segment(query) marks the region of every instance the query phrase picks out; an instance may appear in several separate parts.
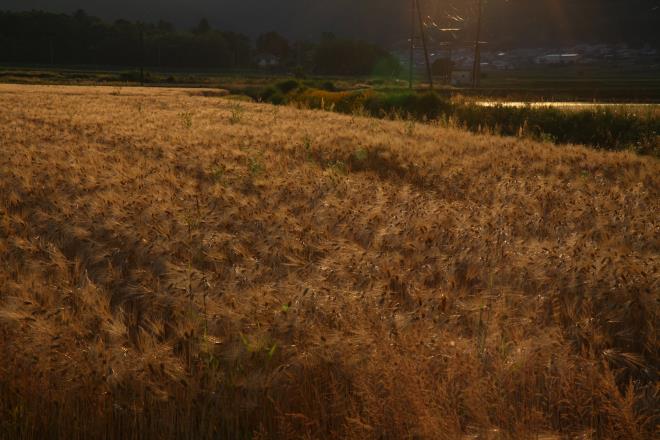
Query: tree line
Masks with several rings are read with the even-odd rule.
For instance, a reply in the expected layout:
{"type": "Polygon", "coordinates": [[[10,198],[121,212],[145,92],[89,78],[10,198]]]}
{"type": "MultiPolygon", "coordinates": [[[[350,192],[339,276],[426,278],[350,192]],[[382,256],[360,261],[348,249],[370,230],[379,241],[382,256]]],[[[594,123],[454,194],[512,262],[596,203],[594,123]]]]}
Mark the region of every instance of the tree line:
{"type": "Polygon", "coordinates": [[[318,74],[363,75],[378,73],[384,75],[398,74],[400,70],[399,62],[379,46],[360,41],[338,38],[331,34],[323,34],[319,42],[290,41],[276,32],[263,33],[254,41],[244,34],[214,29],[206,19],[202,19],[195,28],[182,30],[165,21],[148,23],[119,20],[109,23],[80,10],[72,14],[57,14],[39,11],[21,12],[0,11],[0,63],[109,66],[177,68],[199,68],[238,69],[255,68],[259,54],[274,55],[279,61],[277,69],[298,69],[318,74]]]}

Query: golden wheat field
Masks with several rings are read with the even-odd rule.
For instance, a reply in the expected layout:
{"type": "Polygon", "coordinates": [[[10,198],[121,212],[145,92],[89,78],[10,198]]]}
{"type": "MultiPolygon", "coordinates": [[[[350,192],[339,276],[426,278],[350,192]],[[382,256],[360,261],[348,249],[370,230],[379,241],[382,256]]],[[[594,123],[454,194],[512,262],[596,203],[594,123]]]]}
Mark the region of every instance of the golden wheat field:
{"type": "Polygon", "coordinates": [[[660,162],[654,158],[467,133],[446,127],[239,102],[198,90],[0,85],[0,439],[540,439],[650,439],[660,434],[659,338],[660,162]]]}

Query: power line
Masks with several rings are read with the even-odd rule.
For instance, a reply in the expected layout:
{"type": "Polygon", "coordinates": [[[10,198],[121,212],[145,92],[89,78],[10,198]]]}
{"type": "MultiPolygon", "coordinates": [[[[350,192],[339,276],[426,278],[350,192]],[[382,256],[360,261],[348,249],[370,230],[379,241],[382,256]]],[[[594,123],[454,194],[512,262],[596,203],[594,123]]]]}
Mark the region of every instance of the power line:
{"type": "Polygon", "coordinates": [[[434,87],[433,82],[432,71],[429,56],[427,44],[426,34],[425,27],[421,12],[421,8],[418,0],[416,0],[417,5],[417,9],[420,26],[423,47],[425,56],[425,61],[426,65],[429,84],[431,91],[434,87]]]}
{"type": "Polygon", "coordinates": [[[410,38],[409,43],[410,41],[409,66],[409,88],[412,89],[413,87],[413,75],[414,53],[414,49],[415,27],[415,14],[416,0],[411,0],[411,17],[410,38]]]}
{"type": "Polygon", "coordinates": [[[478,0],[477,23],[477,30],[474,51],[473,78],[473,87],[478,89],[479,85],[480,76],[481,60],[481,53],[480,49],[481,39],[481,29],[483,5],[483,0],[478,0]]]}
{"type": "Polygon", "coordinates": [[[413,89],[414,55],[415,46],[414,42],[416,37],[415,33],[416,21],[417,19],[419,23],[422,43],[425,57],[425,61],[430,88],[433,89],[433,80],[426,35],[425,24],[422,15],[419,0],[411,0],[411,16],[410,39],[409,74],[409,88],[413,89]]]}

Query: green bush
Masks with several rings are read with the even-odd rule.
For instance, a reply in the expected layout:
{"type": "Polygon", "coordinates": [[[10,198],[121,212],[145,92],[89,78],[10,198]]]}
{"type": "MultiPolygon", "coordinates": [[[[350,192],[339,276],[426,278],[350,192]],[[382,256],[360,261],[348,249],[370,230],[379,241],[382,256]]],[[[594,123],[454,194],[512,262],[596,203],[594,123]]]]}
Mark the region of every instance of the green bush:
{"type": "Polygon", "coordinates": [[[277,83],[276,86],[283,94],[286,94],[291,92],[299,88],[300,84],[297,80],[293,79],[287,79],[289,80],[284,80],[277,83]]]}
{"type": "Polygon", "coordinates": [[[660,133],[660,121],[657,117],[638,115],[622,109],[618,110],[606,108],[592,108],[580,110],[567,110],[555,107],[506,107],[502,106],[486,107],[473,104],[467,104],[456,107],[452,116],[467,129],[473,131],[488,129],[502,135],[516,135],[521,134],[538,139],[549,140],[561,144],[571,143],[589,145],[600,149],[617,150],[631,149],[644,154],[658,154],[658,133],[660,133]]]}
{"type": "Polygon", "coordinates": [[[332,81],[324,81],[320,86],[321,89],[327,91],[337,91],[337,89],[335,85],[332,81]]]}
{"type": "Polygon", "coordinates": [[[377,116],[390,115],[394,113],[413,116],[418,119],[437,119],[446,114],[451,113],[452,109],[452,104],[435,93],[430,92],[419,94],[412,92],[396,92],[392,93],[376,93],[367,97],[365,104],[365,108],[373,115],[377,116]]]}
{"type": "Polygon", "coordinates": [[[258,96],[261,100],[265,101],[269,101],[270,97],[278,92],[278,90],[274,87],[270,86],[265,88],[261,91],[259,92],[258,96]]]}
{"type": "Polygon", "coordinates": [[[275,105],[282,105],[287,103],[288,101],[286,97],[282,94],[282,93],[278,92],[270,96],[269,101],[271,103],[275,105]]]}
{"type": "Polygon", "coordinates": [[[277,105],[286,104],[286,99],[282,92],[278,88],[270,86],[262,90],[258,93],[257,100],[277,105]]]}
{"type": "Polygon", "coordinates": [[[426,93],[421,95],[417,95],[415,105],[414,111],[410,112],[419,118],[434,119],[438,119],[441,115],[449,113],[453,108],[450,102],[433,93],[426,93]]]}

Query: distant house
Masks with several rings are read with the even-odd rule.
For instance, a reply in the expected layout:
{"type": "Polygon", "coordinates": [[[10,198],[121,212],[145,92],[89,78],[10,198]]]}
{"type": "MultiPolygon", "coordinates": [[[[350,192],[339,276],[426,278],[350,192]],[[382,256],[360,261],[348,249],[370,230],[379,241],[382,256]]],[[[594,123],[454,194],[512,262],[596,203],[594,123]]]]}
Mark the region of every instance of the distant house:
{"type": "Polygon", "coordinates": [[[457,71],[452,71],[451,76],[451,84],[455,86],[468,86],[472,84],[472,71],[464,70],[455,70],[457,71]]]}
{"type": "Polygon", "coordinates": [[[263,54],[258,54],[255,58],[255,62],[258,67],[263,69],[274,68],[280,66],[280,58],[274,55],[265,53],[263,54]]]}
{"type": "Polygon", "coordinates": [[[573,64],[577,63],[581,58],[579,54],[575,53],[565,53],[563,54],[551,54],[539,56],[536,59],[536,64],[543,65],[573,64]]]}

